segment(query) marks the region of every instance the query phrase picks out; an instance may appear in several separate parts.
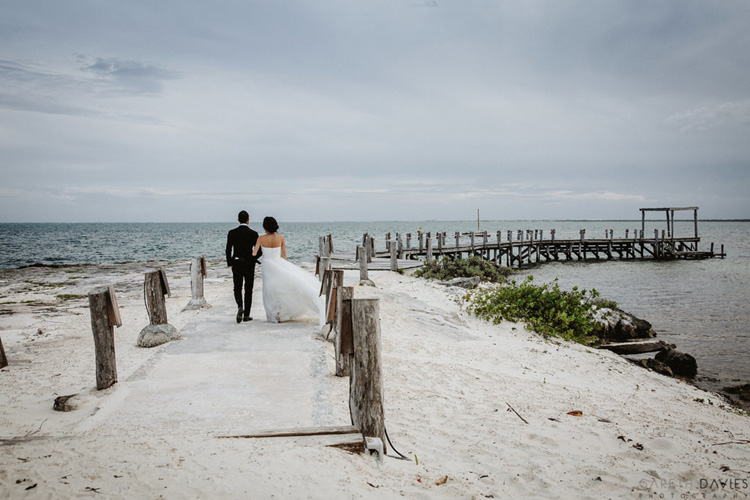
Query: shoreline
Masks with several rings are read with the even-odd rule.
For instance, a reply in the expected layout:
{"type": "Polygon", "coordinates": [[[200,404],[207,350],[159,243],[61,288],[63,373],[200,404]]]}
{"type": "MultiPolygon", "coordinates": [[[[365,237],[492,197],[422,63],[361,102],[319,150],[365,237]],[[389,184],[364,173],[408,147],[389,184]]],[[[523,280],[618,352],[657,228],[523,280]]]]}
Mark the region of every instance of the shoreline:
{"type": "MultiPolygon", "coordinates": [[[[190,298],[189,262],[148,261],[139,263],[0,270],[0,335],[11,365],[0,372],[0,388],[7,401],[0,409],[1,439],[19,438],[0,459],[0,496],[32,498],[98,496],[90,487],[109,497],[154,495],[158,486],[167,498],[194,498],[243,494],[345,498],[396,498],[583,497],[646,498],[650,495],[724,493],[720,488],[703,488],[701,480],[748,480],[750,467],[748,416],[722,402],[719,397],[691,385],[638,368],[617,355],[538,336],[517,324],[492,325],[466,314],[454,300],[461,291],[396,273],[371,273],[378,288],[356,286],[357,274],[345,272],[345,284],[355,286],[355,296],[380,298],[386,421],[392,443],[411,461],[387,459],[380,465],[370,457],[290,440],[217,440],[205,433],[181,433],[178,425],[155,422],[151,428],[134,428],[115,435],[93,425],[93,420],[107,424],[107,408],[134,390],[127,380],[143,366],[159,362],[159,348],[144,349],[134,346],[139,329],[148,323],[142,296],[143,272],[165,266],[173,296],[167,300],[169,322],[180,329],[201,319],[201,311],[180,311],[190,298]],[[85,293],[104,284],[114,284],[124,326],[115,331],[119,380],[113,387],[94,395],[93,343],[85,293]],[[54,397],[77,392],[90,395],[87,410],[67,413],[52,412],[54,397]]],[[[231,296],[231,273],[220,259],[210,260],[204,295],[210,304],[225,301],[231,296]]],[[[328,375],[329,398],[338,413],[346,415],[349,381],[328,375]]],[[[325,342],[327,369],[332,373],[332,346],[325,342]]],[[[257,322],[262,322],[261,312],[253,307],[257,322]]]]}

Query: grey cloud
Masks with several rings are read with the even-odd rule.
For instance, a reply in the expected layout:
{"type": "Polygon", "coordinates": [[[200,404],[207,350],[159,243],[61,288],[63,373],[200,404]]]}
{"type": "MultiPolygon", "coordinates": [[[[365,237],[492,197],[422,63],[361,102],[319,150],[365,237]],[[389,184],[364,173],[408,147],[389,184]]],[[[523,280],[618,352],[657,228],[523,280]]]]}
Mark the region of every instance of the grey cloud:
{"type": "Polygon", "coordinates": [[[89,72],[99,77],[100,90],[106,91],[113,91],[134,94],[158,94],[163,91],[163,81],[176,79],[182,76],[180,72],[170,70],[153,65],[130,60],[122,60],[114,58],[96,58],[92,63],[86,63],[86,57],[78,58],[84,63],[80,69],[85,72],[89,72]]]}

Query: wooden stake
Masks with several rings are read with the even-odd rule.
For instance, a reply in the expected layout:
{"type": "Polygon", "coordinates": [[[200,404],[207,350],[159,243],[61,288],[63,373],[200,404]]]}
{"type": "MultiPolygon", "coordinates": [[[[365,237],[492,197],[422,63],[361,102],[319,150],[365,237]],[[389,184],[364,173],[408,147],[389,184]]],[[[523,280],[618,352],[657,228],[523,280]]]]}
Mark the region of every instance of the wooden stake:
{"type": "Polygon", "coordinates": [[[376,437],[386,444],[383,405],[383,396],[381,362],[381,342],[378,299],[351,299],[351,306],[352,311],[353,357],[350,364],[350,394],[349,405],[351,410],[352,422],[366,437],[376,437]]]}
{"type": "Polygon", "coordinates": [[[340,377],[350,375],[349,364],[349,357],[353,352],[351,305],[351,301],[354,294],[354,287],[338,287],[335,326],[334,346],[336,366],[335,374],[340,377]]]}
{"type": "Polygon", "coordinates": [[[114,338],[114,330],[110,316],[109,290],[100,290],[89,293],[89,299],[92,328],[95,346],[97,390],[102,390],[110,387],[117,382],[117,375],[114,338]]]}
{"type": "Polygon", "coordinates": [[[9,364],[5,353],[1,338],[0,339],[0,369],[4,368],[5,367],[9,364]]]}
{"type": "Polygon", "coordinates": [[[149,315],[150,324],[155,325],[168,324],[166,305],[164,296],[165,292],[162,276],[163,276],[163,271],[154,271],[145,274],[144,292],[146,301],[147,311],[149,315]]]}

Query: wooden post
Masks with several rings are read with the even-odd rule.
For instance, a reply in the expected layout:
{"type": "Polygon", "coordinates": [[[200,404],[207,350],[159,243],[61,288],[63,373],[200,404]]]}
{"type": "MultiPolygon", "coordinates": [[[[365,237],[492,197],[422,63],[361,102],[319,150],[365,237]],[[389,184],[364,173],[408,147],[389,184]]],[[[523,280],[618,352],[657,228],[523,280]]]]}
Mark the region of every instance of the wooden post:
{"type": "Polygon", "coordinates": [[[438,254],[441,255],[442,255],[443,251],[442,250],[443,245],[443,241],[441,233],[438,233],[437,236],[438,250],[438,254]]]}
{"type": "Polygon", "coordinates": [[[154,271],[145,274],[145,279],[144,290],[146,301],[147,311],[149,315],[150,324],[155,325],[168,324],[166,305],[164,296],[166,292],[163,285],[161,271],[154,271]]]}
{"type": "Polygon", "coordinates": [[[382,373],[381,364],[381,336],[379,316],[379,299],[351,299],[353,349],[353,356],[350,365],[350,393],[349,402],[353,425],[359,429],[365,437],[375,437],[380,438],[384,445],[384,450],[386,445],[383,403],[382,373]]]}
{"type": "Polygon", "coordinates": [[[397,257],[399,258],[403,258],[403,243],[401,235],[398,232],[396,236],[398,248],[397,249],[397,257]]]}
{"type": "Polygon", "coordinates": [[[337,289],[343,286],[344,274],[344,270],[331,270],[331,278],[330,285],[326,291],[326,316],[328,324],[334,322],[336,310],[336,297],[337,289]]]}
{"type": "Polygon", "coordinates": [[[407,233],[406,236],[406,248],[408,249],[412,248],[410,247],[411,243],[411,233],[407,233]]]}
{"type": "Polygon", "coordinates": [[[356,258],[359,264],[360,276],[360,281],[364,281],[369,279],[368,274],[368,264],[367,253],[366,248],[361,246],[357,246],[356,253],[356,258]]]}
{"type": "Polygon", "coordinates": [[[144,293],[147,311],[150,322],[140,333],[137,340],[137,345],[141,347],[153,347],[180,338],[179,333],[175,327],[168,324],[166,305],[164,295],[169,293],[169,289],[166,274],[162,268],[162,270],[151,272],[145,274],[144,293]]]}
{"type": "Polygon", "coordinates": [[[432,249],[432,239],[429,235],[426,240],[426,262],[432,261],[433,260],[432,249]]]}
{"type": "Polygon", "coordinates": [[[456,231],[454,235],[455,237],[456,244],[456,248],[459,248],[460,244],[460,232],[458,231],[456,231]]]}
{"type": "Polygon", "coordinates": [[[418,233],[419,247],[419,253],[420,253],[424,250],[423,233],[420,228],[418,233]]]}
{"type": "Polygon", "coordinates": [[[393,242],[389,242],[390,264],[390,271],[398,271],[397,256],[397,245],[393,242]]]}
{"type": "Polygon", "coordinates": [[[204,277],[206,276],[205,261],[205,257],[192,258],[191,262],[190,270],[191,272],[191,292],[192,298],[183,309],[183,311],[207,308],[211,307],[204,298],[204,277]]]}
{"type": "Polygon", "coordinates": [[[0,339],[0,369],[4,368],[5,367],[9,364],[5,353],[1,338],[0,339]]]}
{"type": "Polygon", "coordinates": [[[354,292],[354,287],[347,287],[341,286],[337,288],[336,299],[336,312],[334,325],[335,331],[334,344],[336,367],[335,374],[340,377],[349,375],[349,355],[353,353],[352,340],[351,302],[354,292]]]}
{"type": "MultiPolygon", "coordinates": [[[[89,300],[92,329],[95,347],[96,381],[98,390],[107,389],[117,382],[117,374],[114,337],[114,327],[110,312],[110,290],[97,290],[89,293],[89,300]]],[[[155,273],[158,279],[158,272],[155,273]]]]}

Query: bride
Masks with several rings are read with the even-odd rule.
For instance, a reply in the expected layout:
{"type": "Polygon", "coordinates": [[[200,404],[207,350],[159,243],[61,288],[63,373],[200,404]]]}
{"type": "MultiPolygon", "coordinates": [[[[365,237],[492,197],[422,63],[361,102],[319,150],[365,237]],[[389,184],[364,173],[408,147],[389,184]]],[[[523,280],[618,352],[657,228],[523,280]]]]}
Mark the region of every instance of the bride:
{"type": "Polygon", "coordinates": [[[325,313],[324,298],[319,296],[320,284],[311,274],[286,260],[286,249],[284,236],[277,232],[279,227],[277,221],[272,217],[264,217],[263,226],[266,234],[259,237],[252,254],[256,255],[262,246],[262,253],[260,260],[262,267],[262,297],[268,321],[276,323],[297,318],[308,312],[313,312],[318,314],[321,327],[325,322],[324,317],[325,313]]]}

